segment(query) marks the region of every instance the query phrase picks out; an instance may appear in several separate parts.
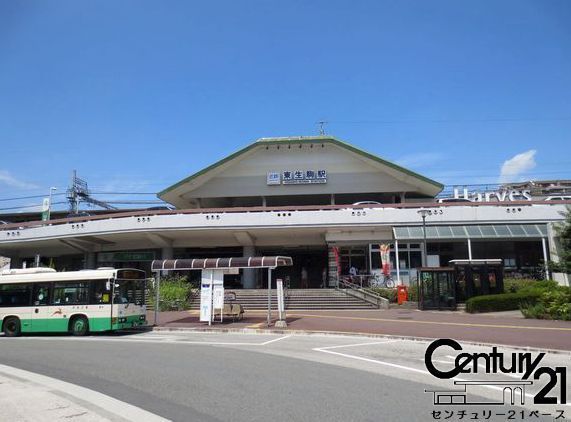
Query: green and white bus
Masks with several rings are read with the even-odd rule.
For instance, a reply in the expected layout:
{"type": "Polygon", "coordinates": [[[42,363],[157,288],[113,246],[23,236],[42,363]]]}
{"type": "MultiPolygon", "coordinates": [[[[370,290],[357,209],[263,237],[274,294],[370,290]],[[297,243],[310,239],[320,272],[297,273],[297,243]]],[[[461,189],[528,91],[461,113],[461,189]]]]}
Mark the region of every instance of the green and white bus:
{"type": "Polygon", "coordinates": [[[0,326],[6,336],[17,336],[22,333],[65,332],[80,336],[92,332],[103,332],[146,325],[145,289],[147,280],[145,272],[137,269],[124,269],[102,268],[94,270],[59,272],[49,268],[33,268],[6,270],[0,272],[0,326]]]}

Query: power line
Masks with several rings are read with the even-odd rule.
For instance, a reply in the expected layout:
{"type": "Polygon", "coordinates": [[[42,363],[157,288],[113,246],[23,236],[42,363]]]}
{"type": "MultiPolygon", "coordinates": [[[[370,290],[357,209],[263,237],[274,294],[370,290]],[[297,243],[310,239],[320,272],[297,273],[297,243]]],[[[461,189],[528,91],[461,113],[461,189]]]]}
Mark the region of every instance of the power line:
{"type": "MultiPolygon", "coordinates": [[[[39,195],[27,196],[22,197],[8,198],[0,199],[1,202],[17,200],[30,199],[40,198],[44,198],[48,196],[47,194],[43,195],[39,195]]],[[[65,195],[65,193],[53,193],[52,196],[61,195],[65,195]]]]}
{"type": "MultiPolygon", "coordinates": [[[[12,207],[0,208],[0,211],[9,210],[13,210],[31,208],[39,208],[42,206],[40,205],[29,205],[27,206],[20,206],[12,207]]],[[[67,202],[56,202],[52,203],[52,207],[54,205],[67,204],[67,202]]]]}

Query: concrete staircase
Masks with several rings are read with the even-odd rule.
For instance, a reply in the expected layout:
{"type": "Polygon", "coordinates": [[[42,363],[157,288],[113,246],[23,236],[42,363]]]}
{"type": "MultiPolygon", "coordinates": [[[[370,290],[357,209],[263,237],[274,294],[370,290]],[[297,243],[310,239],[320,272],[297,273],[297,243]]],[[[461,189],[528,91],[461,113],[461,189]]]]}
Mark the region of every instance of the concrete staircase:
{"type": "MultiPolygon", "coordinates": [[[[285,305],[287,310],[334,310],[357,309],[375,309],[374,305],[355,297],[347,295],[342,291],[334,289],[289,289],[285,305]]],[[[267,309],[268,298],[266,289],[237,289],[235,290],[226,290],[236,293],[236,302],[242,304],[245,310],[263,310],[267,309]]],[[[277,309],[276,299],[277,297],[275,289],[273,289],[271,300],[272,309],[277,309]]],[[[191,309],[199,309],[200,297],[196,296],[192,303],[191,309]]]]}

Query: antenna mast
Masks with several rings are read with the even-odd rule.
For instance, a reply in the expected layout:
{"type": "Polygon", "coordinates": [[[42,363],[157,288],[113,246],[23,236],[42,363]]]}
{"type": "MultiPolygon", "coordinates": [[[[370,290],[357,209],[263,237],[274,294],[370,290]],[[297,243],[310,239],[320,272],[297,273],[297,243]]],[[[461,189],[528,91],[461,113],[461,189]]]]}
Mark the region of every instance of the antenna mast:
{"type": "Polygon", "coordinates": [[[87,185],[86,181],[77,177],[77,171],[73,169],[71,183],[67,191],[67,198],[69,202],[70,213],[78,215],[80,202],[84,202],[89,204],[94,205],[110,210],[116,210],[118,208],[99,200],[92,198],[87,185]]]}

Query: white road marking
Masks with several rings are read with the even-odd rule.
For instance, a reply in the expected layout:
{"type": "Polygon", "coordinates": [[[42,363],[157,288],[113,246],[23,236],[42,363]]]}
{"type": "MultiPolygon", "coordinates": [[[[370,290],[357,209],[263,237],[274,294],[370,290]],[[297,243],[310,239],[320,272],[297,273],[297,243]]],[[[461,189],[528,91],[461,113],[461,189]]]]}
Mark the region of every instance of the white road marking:
{"type": "Polygon", "coordinates": [[[260,344],[261,345],[263,346],[269,344],[285,339],[291,337],[291,335],[287,335],[285,336],[270,340],[260,344]]]}
{"type": "Polygon", "coordinates": [[[374,342],[363,343],[344,345],[333,346],[323,347],[319,348],[320,351],[333,349],[340,348],[355,347],[369,345],[385,344],[390,343],[400,342],[402,340],[386,340],[388,341],[374,342]]]}
{"type": "Polygon", "coordinates": [[[169,421],[157,415],[127,403],[90,389],[32,372],[0,364],[0,372],[6,375],[24,379],[49,389],[59,391],[80,400],[88,403],[107,412],[130,421],[147,421],[151,422],[158,421],[169,421]]]}
{"type": "Polygon", "coordinates": [[[344,357],[363,361],[371,363],[378,364],[395,368],[402,369],[414,372],[431,375],[428,371],[421,370],[414,368],[392,363],[382,361],[348,354],[326,350],[322,348],[315,348],[311,350],[320,352],[327,353],[344,357]]]}
{"type": "Polygon", "coordinates": [[[204,345],[208,345],[213,346],[217,345],[228,346],[263,346],[291,337],[291,335],[287,335],[269,340],[261,343],[245,342],[202,341],[198,341],[186,340],[185,337],[173,337],[175,336],[154,338],[153,336],[121,337],[117,338],[101,337],[84,337],[80,338],[74,337],[22,337],[15,340],[22,341],[32,341],[36,340],[49,341],[82,341],[86,342],[93,341],[120,342],[143,343],[168,344],[204,345]]]}
{"type": "MultiPolygon", "coordinates": [[[[311,350],[341,356],[346,358],[358,360],[381,365],[414,372],[432,376],[432,374],[428,371],[406,366],[369,358],[327,350],[336,347],[352,347],[367,345],[367,343],[363,343],[361,344],[346,345],[311,349],[311,350]]],[[[490,385],[479,385],[482,387],[498,391],[503,391],[503,387],[499,387],[490,385]]],[[[402,341],[400,340],[395,340],[391,341],[374,343],[368,343],[371,344],[381,344],[402,341]]],[[[532,398],[536,397],[533,394],[525,393],[525,397],[532,398]]],[[[456,377],[452,380],[459,381],[468,381],[468,380],[456,377]]],[[[442,362],[449,363],[449,362],[442,361],[442,362]]]]}

